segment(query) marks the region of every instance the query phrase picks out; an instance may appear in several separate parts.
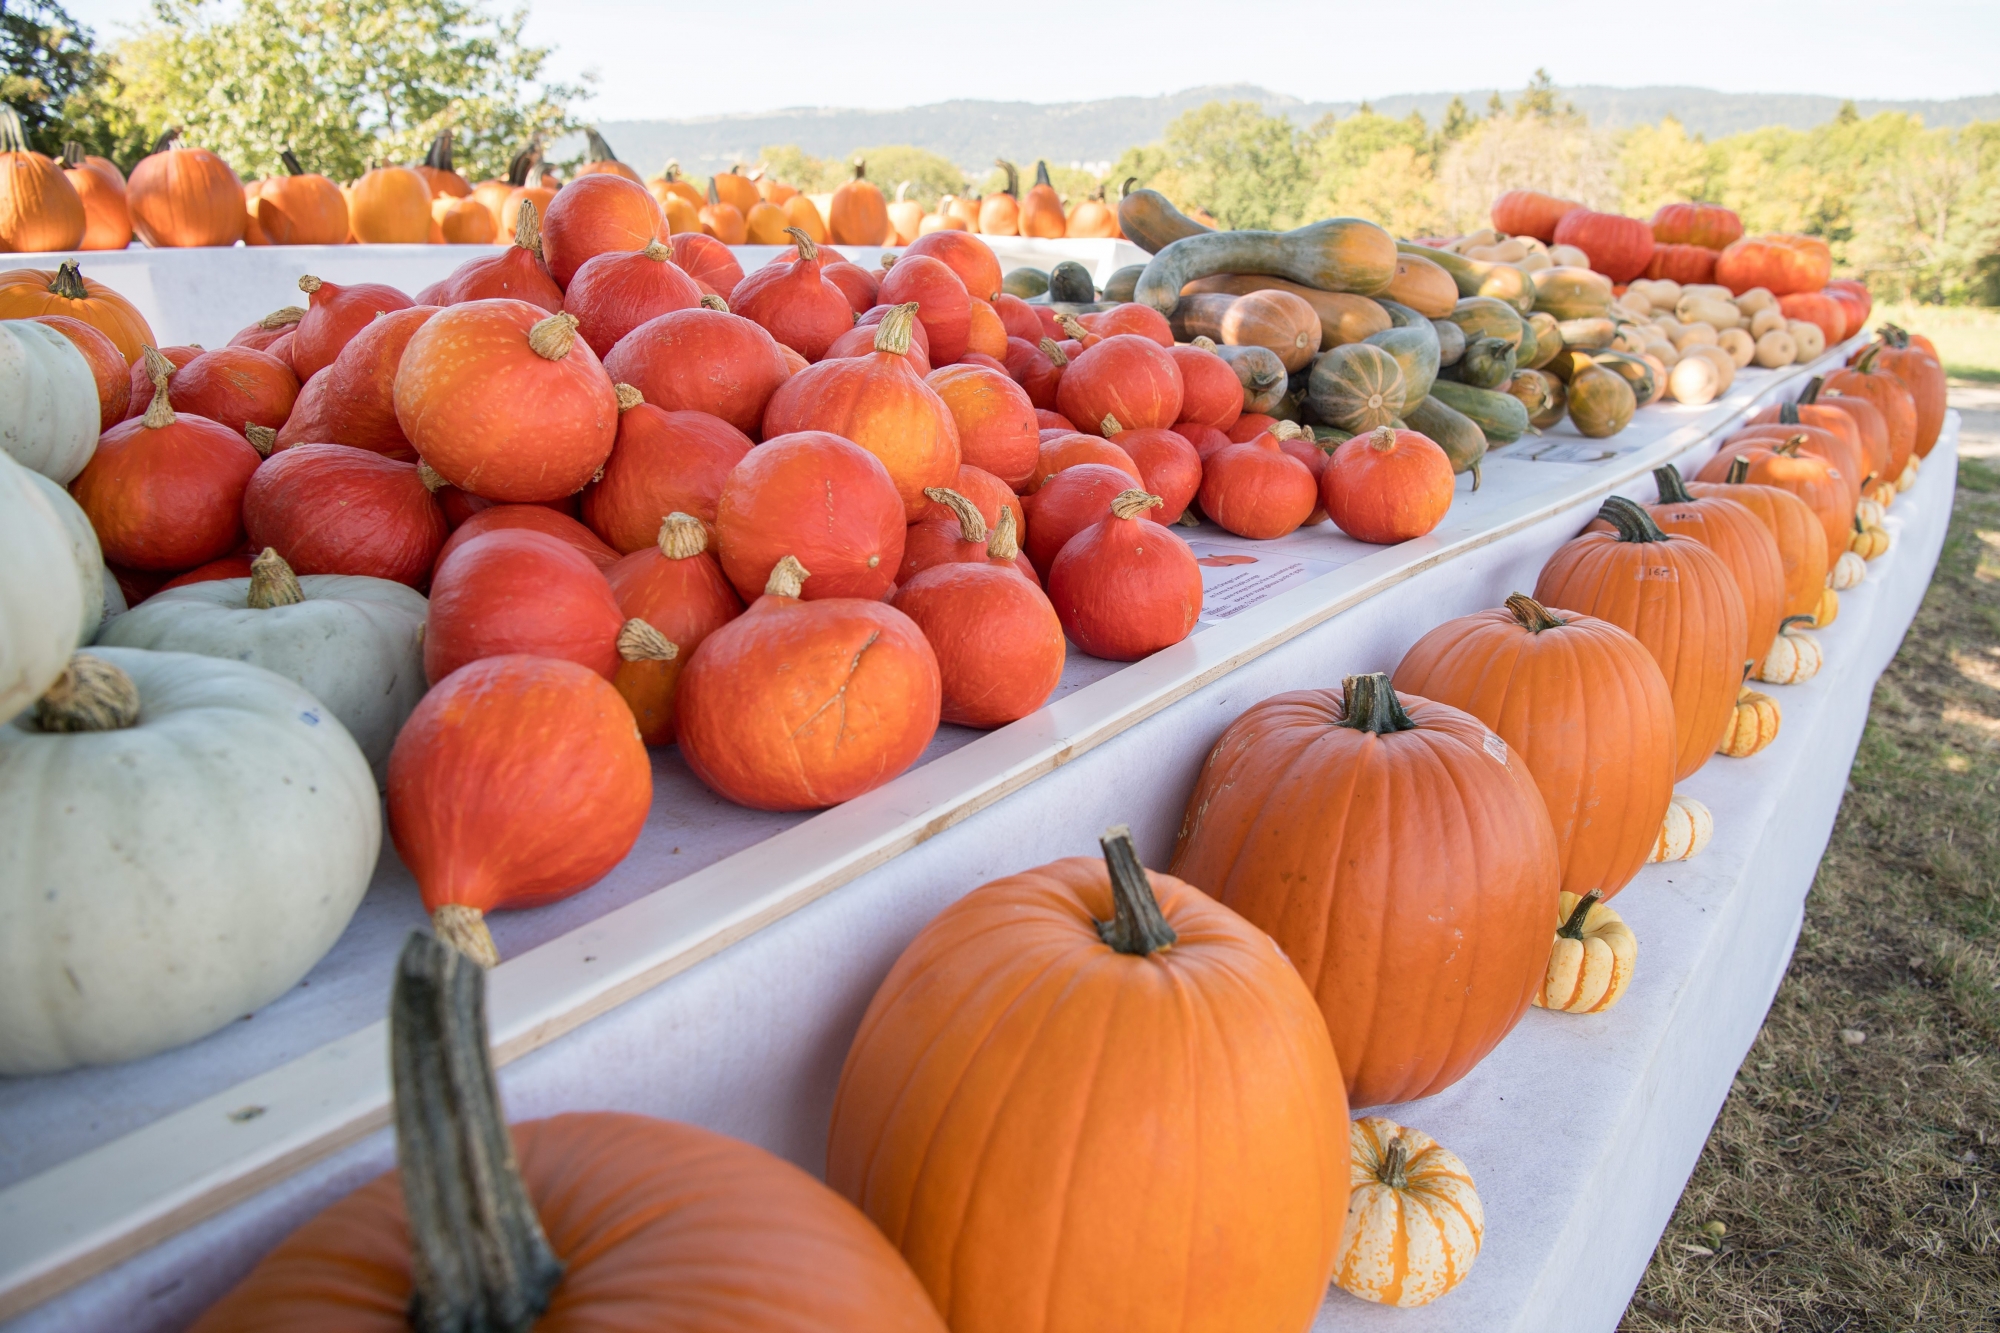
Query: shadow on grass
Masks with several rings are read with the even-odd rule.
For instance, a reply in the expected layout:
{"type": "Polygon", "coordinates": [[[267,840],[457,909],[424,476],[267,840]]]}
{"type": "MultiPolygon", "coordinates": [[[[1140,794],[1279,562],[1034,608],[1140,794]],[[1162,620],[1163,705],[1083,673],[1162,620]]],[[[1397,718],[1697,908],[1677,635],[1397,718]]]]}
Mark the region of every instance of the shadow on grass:
{"type": "Polygon", "coordinates": [[[1983,366],[1977,366],[1947,363],[1946,367],[1947,375],[1951,381],[1984,384],[2000,384],[2000,368],[1983,366]]]}

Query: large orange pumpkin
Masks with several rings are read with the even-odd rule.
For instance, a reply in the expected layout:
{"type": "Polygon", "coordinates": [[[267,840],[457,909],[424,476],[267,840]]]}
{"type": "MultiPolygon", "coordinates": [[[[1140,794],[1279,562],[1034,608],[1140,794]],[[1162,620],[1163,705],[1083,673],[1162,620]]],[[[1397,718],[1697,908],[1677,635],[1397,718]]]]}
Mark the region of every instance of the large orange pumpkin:
{"type": "MultiPolygon", "coordinates": [[[[401,729],[390,759],[387,786],[390,831],[398,852],[415,879],[439,937],[486,966],[500,960],[484,918],[491,910],[532,907],[562,899],[593,883],[621,860],[637,839],[652,803],[651,764],[626,703],[600,671],[555,657],[506,654],[476,660],[435,683],[401,729]]],[[[513,534],[493,534],[480,540],[495,542],[513,534]]]]}
{"type": "Polygon", "coordinates": [[[1741,218],[1735,211],[1716,205],[1689,202],[1662,205],[1653,216],[1651,226],[1656,241],[1662,245],[1689,245],[1718,252],[1742,237],[1744,230],[1741,218]]]}
{"type": "Polygon", "coordinates": [[[1806,503],[1788,491],[1773,486],[1749,484],[1744,479],[1750,467],[1748,458],[1733,459],[1726,482],[1689,482],[1686,488],[1695,498],[1719,497],[1734,500],[1752,513],[1777,542],[1784,574],[1784,618],[1814,614],[1825,588],[1830,561],[1824,526],[1806,503]]]}
{"type": "Polygon", "coordinates": [[[1790,293],[1818,291],[1824,287],[1831,273],[1830,248],[1817,237],[1786,234],[1771,234],[1742,238],[1723,249],[1716,261],[1715,281],[1738,295],[1760,286],[1781,297],[1790,293]]]}
{"type": "MultiPolygon", "coordinates": [[[[481,969],[429,936],[411,935],[397,964],[390,1023],[399,1168],[354,1191],[293,1232],[195,1326],[202,1333],[260,1333],[274,1329],[399,1333],[410,1328],[588,1330],[672,1329],[682,1333],[945,1333],[945,1326],[897,1253],[853,1206],[800,1169],[749,1145],[688,1125],[613,1112],[567,1114],[506,1128],[488,1053],[481,969]]],[[[573,715],[595,723],[603,692],[586,679],[587,700],[562,697],[555,681],[534,681],[523,666],[520,678],[485,678],[479,687],[535,706],[534,721],[557,727],[573,715]]],[[[449,756],[481,771],[443,774],[453,785],[490,774],[505,748],[453,735],[449,756]]],[[[556,733],[563,775],[588,782],[589,745],[556,733]]],[[[596,811],[571,812],[558,798],[548,802],[558,839],[596,811]]],[[[551,854],[566,859],[572,849],[550,842],[551,854]]]]}
{"type": "Polygon", "coordinates": [[[888,782],[916,761],[934,736],[940,715],[940,683],[936,656],[913,621],[879,600],[838,597],[804,602],[799,595],[810,572],[788,555],[775,566],[762,596],[741,616],[707,636],[680,677],[678,742],[682,756],[699,778],[725,798],[758,810],[809,810],[838,804],[888,782]]]}
{"type": "Polygon", "coordinates": [[[1511,190],[1495,198],[1490,215],[1493,227],[1504,234],[1534,237],[1547,244],[1554,242],[1556,227],[1565,215],[1584,206],[1579,203],[1531,190],[1511,190]]]}
{"type": "Polygon", "coordinates": [[[873,354],[827,359],[788,378],[771,397],[763,419],[767,437],[802,431],[828,431],[852,441],[881,459],[904,502],[907,521],[915,521],[926,509],[925,489],[951,486],[961,460],[957,427],[951,411],[908,362],[910,329],[917,310],[912,302],[888,314],[877,330],[873,354]]]}
{"type": "Polygon", "coordinates": [[[1655,244],[1652,228],[1646,223],[1620,215],[1576,209],[1564,214],[1555,228],[1555,243],[1581,248],[1589,258],[1592,269],[1611,278],[1614,283],[1627,282],[1645,272],[1655,244]]]}
{"type": "Polygon", "coordinates": [[[585,522],[616,550],[627,553],[645,550],[655,543],[663,515],[685,512],[710,525],[716,520],[719,497],[729,473],[752,449],[752,441],[729,423],[703,412],[665,411],[644,402],[635,387],[616,385],[620,411],[617,438],[598,478],[581,495],[581,513],[585,522]]]}
{"type": "Polygon", "coordinates": [[[148,359],[155,391],[146,413],[104,431],[85,469],[70,483],[71,493],[91,521],[107,562],[137,570],[181,572],[231,553],[242,541],[242,496],[261,459],[242,434],[202,417],[173,412],[168,385],[169,363],[155,352],[148,359]]]}
{"type": "Polygon", "coordinates": [[[1149,338],[1135,334],[1119,334],[1104,339],[1072,356],[1057,387],[1057,410],[1085,432],[1098,433],[1106,416],[1114,418],[1127,429],[1170,428],[1180,419],[1185,392],[1176,358],[1149,338]]]}
{"type": "Polygon", "coordinates": [[[834,340],[854,327],[855,313],[846,294],[823,274],[827,258],[801,228],[786,228],[796,247],[796,258],[788,263],[780,257],[747,275],[727,297],[731,311],[764,327],[778,342],[795,350],[808,362],[821,360],[834,340]]]}
{"type": "Polygon", "coordinates": [[[1754,484],[1769,485],[1791,492],[1807,504],[1822,524],[1830,551],[1844,550],[1854,513],[1854,499],[1845,481],[1826,460],[1802,450],[1803,433],[1786,437],[1752,437],[1716,454],[1697,475],[1704,482],[1727,481],[1734,458],[1740,455],[1750,462],[1745,479],[1754,484]]]}
{"type": "Polygon", "coordinates": [[[1786,613],[1786,586],[1783,559],[1775,537],[1756,515],[1737,501],[1724,496],[1698,496],[1690,493],[1677,468],[1669,464],[1654,471],[1659,501],[1646,507],[1663,532],[1693,537],[1715,552],[1734,575],[1745,605],[1748,660],[1762,662],[1786,613]]]}
{"type": "Polygon", "coordinates": [[[229,246],[243,238],[247,220],[242,183],[226,162],[208,150],[190,147],[181,140],[178,129],[169,129],[150,153],[134,167],[127,185],[127,202],[135,233],[149,247],[229,246]]]}
{"type": "Polygon", "coordinates": [[[124,176],[110,159],[87,155],[73,142],[66,145],[62,161],[65,175],[83,203],[86,221],[84,234],[77,247],[86,250],[122,250],[128,247],[133,235],[124,176]]]}
{"type": "Polygon", "coordinates": [[[1873,363],[1898,378],[1911,393],[1916,413],[1915,454],[1920,458],[1928,456],[1940,435],[1947,406],[1947,377],[1935,355],[1913,341],[1908,333],[1895,326],[1886,326],[1883,344],[1873,363]]]}
{"type": "Polygon", "coordinates": [[[1542,796],[1555,834],[1563,890],[1580,895],[1594,890],[1608,898],[1622,889],[1648,860],[1672,795],[1677,740],[1671,694],[1652,656],[1631,634],[1602,620],[1548,608],[1517,592],[1503,607],[1451,620],[1425,635],[1407,652],[1393,675],[1397,690],[1462,709],[1490,727],[1526,765],[1542,796]]]}
{"type": "Polygon", "coordinates": [[[106,285],[82,275],[76,260],[63,260],[56,270],[16,269],[0,272],[0,319],[25,318],[41,315],[62,315],[76,318],[105,334],[130,364],[140,360],[143,347],[156,342],[148,322],[129,300],[106,285]]]}
{"type": "Polygon", "coordinates": [[[741,613],[745,607],[710,550],[706,525],[691,514],[673,512],[661,523],[655,543],[623,557],[605,573],[623,615],[643,620],[675,648],[671,656],[622,661],[612,681],[631,708],[643,740],[652,747],[672,744],[676,737],[678,679],[694,651],[705,638],[741,613]]]}
{"type": "MultiPolygon", "coordinates": [[[[1843,416],[1848,419],[1868,461],[1867,475],[1873,478],[1870,486],[1894,482],[1898,472],[1892,470],[1892,456],[1887,420],[1880,408],[1866,398],[1823,389],[1823,380],[1811,380],[1795,405],[1803,422],[1834,428],[1832,417],[1843,416]]],[[[1760,413],[1752,420],[1761,420],[1764,414],[1760,413]]]]}
{"type": "Polygon", "coordinates": [[[1059,240],[1067,234],[1067,220],[1059,194],[1053,187],[1046,162],[1038,160],[1035,184],[1031,186],[1021,201],[1018,224],[1020,236],[1059,240]]]}
{"type": "MultiPolygon", "coordinates": [[[[438,552],[433,574],[462,546],[482,535],[499,530],[522,529],[552,537],[568,546],[601,570],[609,570],[622,556],[576,519],[545,504],[490,504],[467,514],[453,516],[447,504],[448,520],[457,524],[438,552]]],[[[463,495],[452,488],[440,486],[437,492],[442,502],[446,495],[463,495]]]]}
{"type": "Polygon", "coordinates": [[[830,206],[828,223],[831,240],[836,244],[870,246],[883,244],[890,235],[886,202],[878,188],[865,179],[865,160],[855,159],[853,178],[835,190],[830,206]]]}
{"type": "Polygon", "coordinates": [[[351,188],[348,198],[354,239],[363,244],[382,243],[422,244],[431,240],[431,189],[429,183],[412,168],[390,165],[369,170],[351,188]]]}
{"type": "Polygon", "coordinates": [[[453,131],[448,128],[438,134],[424,161],[413,169],[425,180],[434,198],[445,197],[457,199],[469,199],[473,193],[473,187],[453,166],[453,131]]]}
{"type": "MultiPolygon", "coordinates": [[[[1718,448],[1718,456],[1731,456],[1752,447],[1796,446],[1799,452],[1821,460],[1838,480],[1849,514],[1876,479],[1867,455],[1842,413],[1832,426],[1811,425],[1796,419],[1797,414],[1789,403],[1781,407],[1779,422],[1754,422],[1727,436],[1718,448]]],[[[1706,479],[1721,480],[1721,476],[1712,471],[1706,479]]]]}
{"type": "Polygon", "coordinates": [[[905,950],[873,999],[843,1067],[828,1148],[828,1182],[859,1204],[907,1258],[956,1333],[1213,1330],[1218,1333],[1305,1329],[1322,1303],[1347,1204],[1347,1100],[1313,1000],[1263,933],[1188,883],[1143,869],[1123,827],[1105,835],[1105,859],[1069,858],[983,885],[938,915],[905,950]]]}
{"type": "Polygon", "coordinates": [[[588,483],[609,454],[616,437],[618,411],[613,384],[593,351],[577,335],[574,315],[551,315],[525,302],[492,299],[448,307],[427,321],[409,341],[397,370],[393,394],[399,425],[419,456],[451,484],[484,498],[506,501],[545,501],[572,495],[588,483]]]}
{"type": "Polygon", "coordinates": [[[1875,407],[1883,417],[1888,440],[1890,459],[1884,480],[1897,481],[1916,453],[1919,425],[1915,397],[1904,382],[1879,364],[1880,344],[1865,349],[1854,365],[1837,371],[1827,377],[1821,393],[1827,396],[1839,395],[1863,400],[1875,407]]]}
{"type": "Polygon", "coordinates": [[[253,549],[272,548],[299,574],[357,575],[393,580],[414,587],[425,587],[448,530],[444,514],[412,463],[388,459],[376,453],[340,444],[307,444],[276,453],[251,476],[243,501],[244,523],[253,549]]]}
{"type": "Polygon", "coordinates": [[[663,220],[658,204],[640,183],[618,175],[600,173],[582,176],[560,191],[549,204],[542,225],[543,248],[549,272],[559,287],[566,288],[584,262],[603,253],[640,251],[658,238],[663,220]]]}
{"type": "Polygon", "coordinates": [[[1351,1104],[1367,1106],[1428,1096],[1457,1081],[1502,1039],[1526,1010],[1545,967],[1561,869],[1547,810],[1524,761],[1477,719],[1449,705],[1395,693],[1386,674],[1347,677],[1341,690],[1297,691],[1264,700],[1237,717],[1210,752],[1187,808],[1172,869],[1270,933],[1312,989],[1331,1033],[1351,1104]]]}
{"type": "Polygon", "coordinates": [[[1612,495],[1599,512],[1615,531],[1584,533],[1556,551],[1542,569],[1533,597],[1541,604],[1580,612],[1611,622],[1637,637],[1658,663],[1673,697],[1677,733],[1675,781],[1691,775],[1715,752],[1729,724],[1748,658],[1748,627],[1742,596],[1726,563],[1698,540],[1663,533],[1644,508],[1627,499],[1612,495]]]}
{"type": "Polygon", "coordinates": [[[692,278],[672,262],[672,249],[655,238],[636,251],[611,251],[592,257],[575,271],[561,295],[561,309],[578,316],[580,334],[600,357],[605,357],[625,334],[659,315],[700,306],[702,293],[692,278]]]}
{"type": "Polygon", "coordinates": [[[954,418],[963,462],[999,477],[1011,486],[1023,486],[1033,476],[1040,449],[1039,429],[1031,400],[1024,389],[1004,374],[980,365],[943,366],[923,377],[954,418]]]}
{"type": "Polygon", "coordinates": [[[29,252],[73,249],[85,238],[88,220],[83,200],[63,169],[54,161],[30,148],[18,115],[12,106],[0,106],[0,250],[29,252]]]}

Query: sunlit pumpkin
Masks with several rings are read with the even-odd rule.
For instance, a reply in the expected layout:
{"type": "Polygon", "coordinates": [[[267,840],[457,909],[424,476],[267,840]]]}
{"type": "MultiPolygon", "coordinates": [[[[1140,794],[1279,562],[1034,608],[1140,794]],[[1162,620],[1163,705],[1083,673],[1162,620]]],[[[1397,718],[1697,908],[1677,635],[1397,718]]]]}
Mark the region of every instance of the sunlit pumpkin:
{"type": "Polygon", "coordinates": [[[105,334],[130,364],[139,360],[142,348],[156,342],[147,320],[128,299],[107,286],[83,275],[76,260],[63,260],[56,270],[16,269],[0,272],[0,319],[26,318],[41,315],[62,315],[76,318],[105,334]]]}

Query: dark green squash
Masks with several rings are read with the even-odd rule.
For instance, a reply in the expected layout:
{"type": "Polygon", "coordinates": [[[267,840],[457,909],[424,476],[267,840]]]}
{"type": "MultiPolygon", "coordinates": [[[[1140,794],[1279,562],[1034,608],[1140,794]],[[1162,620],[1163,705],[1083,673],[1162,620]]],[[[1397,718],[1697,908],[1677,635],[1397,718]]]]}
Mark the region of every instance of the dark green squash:
{"type": "Polygon", "coordinates": [[[1320,355],[1311,368],[1307,400],[1317,420],[1358,434],[1390,423],[1400,412],[1407,396],[1405,378],[1399,361],[1390,352],[1369,342],[1341,345],[1320,355]]]}
{"type": "Polygon", "coordinates": [[[1487,448],[1487,438],[1477,424],[1432,395],[1405,414],[1404,420],[1408,428],[1423,434],[1441,447],[1451,461],[1455,473],[1474,472],[1474,489],[1478,488],[1478,468],[1487,448]]]}
{"type": "Polygon", "coordinates": [[[1504,445],[1517,440],[1529,430],[1530,422],[1525,405],[1509,393],[1440,380],[1434,387],[1433,395],[1438,401],[1472,421],[1480,430],[1490,445],[1504,445]]]}
{"type": "Polygon", "coordinates": [[[1246,231],[1219,232],[1187,237],[1166,246],[1148,264],[1137,285],[1133,299],[1171,315],[1187,283],[1214,274],[1256,274],[1280,277],[1320,290],[1372,296],[1387,289],[1394,278],[1397,251],[1393,238],[1379,226],[1363,219],[1337,218],[1311,224],[1290,232],[1246,231]]]}
{"type": "Polygon", "coordinates": [[[1184,215],[1163,195],[1151,189],[1132,190],[1137,177],[1127,177],[1124,183],[1117,210],[1120,229],[1128,240],[1150,254],[1158,252],[1173,242],[1192,236],[1212,233],[1212,229],[1184,215]]]}
{"type": "Polygon", "coordinates": [[[1122,267],[1114,272],[1108,280],[1104,289],[1104,298],[1108,301],[1116,303],[1131,302],[1139,275],[1144,271],[1144,266],[1135,264],[1122,267]]]}
{"type": "Polygon", "coordinates": [[[1455,323],[1446,319],[1429,320],[1439,339],[1441,366],[1454,366],[1461,359],[1466,345],[1465,332],[1455,323]]]}
{"type": "Polygon", "coordinates": [[[1049,281],[1048,273],[1040,269],[1025,266],[1011,270],[1003,277],[1002,291],[1026,300],[1043,295],[1048,291],[1049,281]]]}
{"type": "Polygon", "coordinates": [[[1363,341],[1388,351],[1397,361],[1405,379],[1405,392],[1399,409],[1412,405],[1428,394],[1439,373],[1441,351],[1439,341],[1428,320],[1420,319],[1411,325],[1393,328],[1370,336],[1363,341]]]}
{"type": "Polygon", "coordinates": [[[1244,412],[1270,414],[1285,396],[1288,385],[1288,375],[1282,362],[1275,353],[1261,346],[1232,346],[1217,344],[1210,349],[1232,367],[1244,389],[1244,412]]]}
{"type": "Polygon", "coordinates": [[[1512,307],[1497,299],[1477,296],[1461,299],[1448,318],[1460,326],[1469,344],[1475,337],[1484,336],[1501,339],[1511,348],[1518,348],[1522,342],[1523,324],[1521,317],[1512,307]]]}
{"type": "Polygon", "coordinates": [[[1048,277],[1047,297],[1050,303],[1091,303],[1097,301],[1097,293],[1089,270],[1076,261],[1064,260],[1055,265],[1050,271],[1048,277]]]}
{"type": "Polygon", "coordinates": [[[1482,334],[1468,340],[1464,354],[1456,367],[1457,382],[1483,390],[1496,389],[1511,379],[1516,369],[1515,349],[1502,339],[1482,334]]]}

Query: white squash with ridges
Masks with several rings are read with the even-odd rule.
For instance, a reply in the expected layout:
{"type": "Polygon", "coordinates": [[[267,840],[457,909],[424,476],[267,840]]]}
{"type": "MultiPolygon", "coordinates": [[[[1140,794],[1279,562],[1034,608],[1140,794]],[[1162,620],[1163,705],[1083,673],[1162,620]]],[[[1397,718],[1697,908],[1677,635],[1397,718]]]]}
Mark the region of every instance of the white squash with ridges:
{"type": "Polygon", "coordinates": [[[64,486],[83,470],[96,448],[101,414],[94,375],[78,348],[57,330],[30,320],[0,320],[0,453],[64,486]]]}
{"type": "Polygon", "coordinates": [[[71,539],[55,509],[29,470],[0,455],[0,724],[30,704],[56,679],[76,644],[83,593],[71,539]]]}

